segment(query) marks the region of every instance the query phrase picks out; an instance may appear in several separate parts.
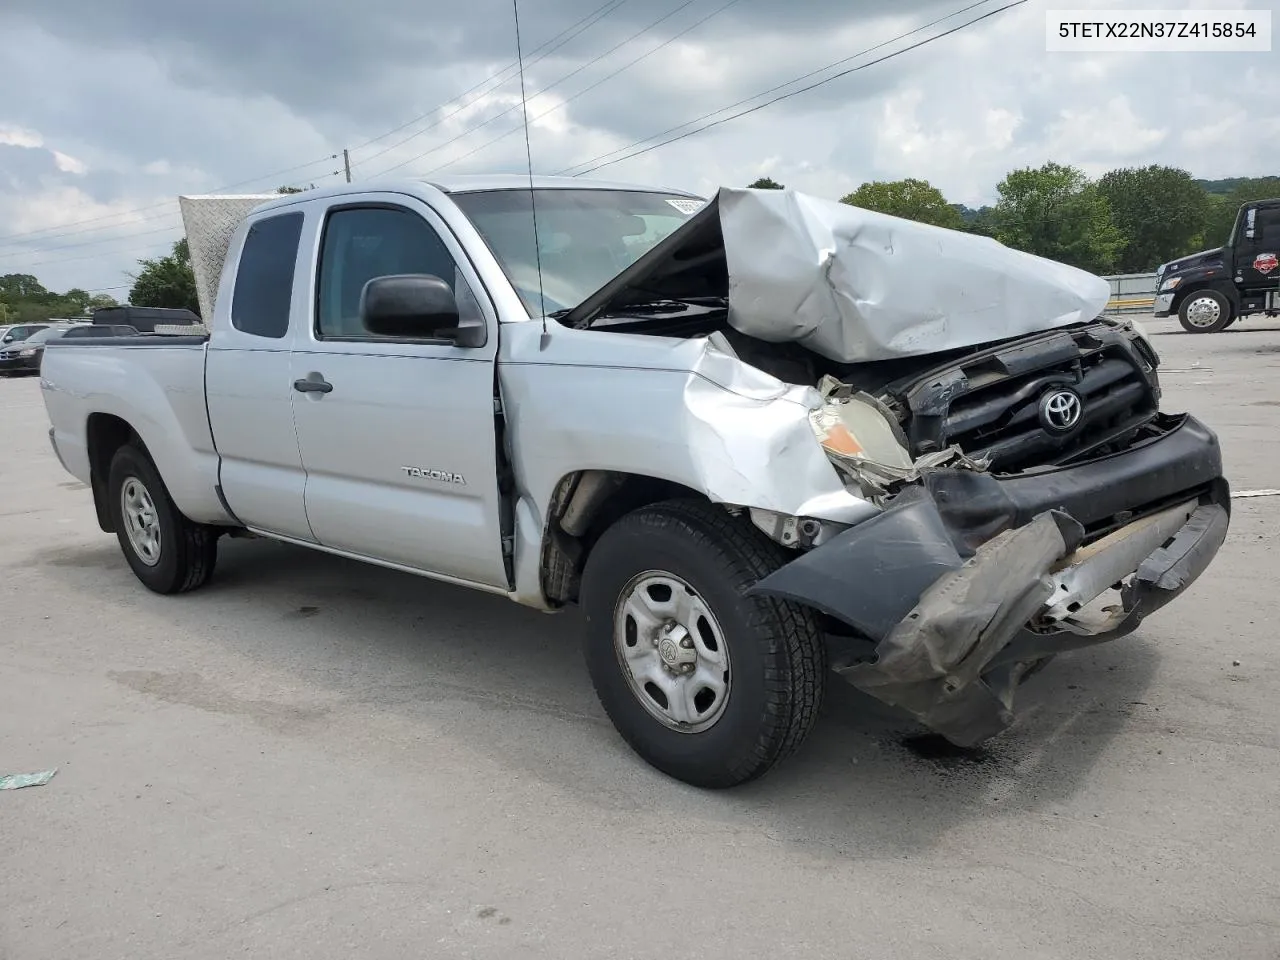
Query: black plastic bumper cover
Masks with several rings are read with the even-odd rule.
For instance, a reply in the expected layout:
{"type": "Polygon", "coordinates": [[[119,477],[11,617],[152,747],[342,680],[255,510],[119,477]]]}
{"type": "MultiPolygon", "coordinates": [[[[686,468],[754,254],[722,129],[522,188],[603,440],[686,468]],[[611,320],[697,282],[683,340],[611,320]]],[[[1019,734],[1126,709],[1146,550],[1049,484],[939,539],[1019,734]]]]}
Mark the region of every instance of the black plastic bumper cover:
{"type": "Polygon", "coordinates": [[[750,592],[786,598],[809,605],[847,624],[876,644],[875,659],[834,666],[845,679],[881,700],[903,708],[958,745],[973,745],[997,734],[1012,721],[1012,694],[1021,678],[1036,662],[1057,652],[1114,639],[1133,631],[1145,616],[1183,592],[1209,564],[1227,534],[1229,499],[1216,436],[1188,415],[1159,438],[1116,455],[1082,465],[1005,478],[967,471],[936,471],[898,496],[889,509],[797,558],[755,585],[750,592]],[[1044,606],[1053,589],[1047,575],[1080,546],[1088,527],[1185,494],[1202,502],[1176,535],[1142,560],[1122,594],[1122,602],[1100,632],[1031,632],[1026,625],[1044,606]]]}

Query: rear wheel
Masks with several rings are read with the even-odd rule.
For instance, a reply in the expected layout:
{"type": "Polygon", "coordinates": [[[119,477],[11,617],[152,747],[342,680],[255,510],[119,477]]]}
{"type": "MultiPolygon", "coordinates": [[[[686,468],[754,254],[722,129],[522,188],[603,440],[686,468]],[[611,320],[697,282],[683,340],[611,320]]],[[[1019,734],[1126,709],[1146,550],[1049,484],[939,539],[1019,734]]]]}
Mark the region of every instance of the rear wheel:
{"type": "Polygon", "coordinates": [[[746,590],[785,561],[787,554],[755,529],[717,507],[694,501],[677,501],[644,508],[621,519],[603,534],[588,558],[580,595],[587,622],[585,645],[587,665],[604,708],[623,737],[649,763],[671,776],[701,787],[727,787],[758,777],[794,751],[810,731],[818,713],[825,677],[825,647],[815,619],[807,608],[772,598],[743,596],[746,590]]]}
{"type": "Polygon", "coordinates": [[[127,443],[117,451],[111,463],[108,482],[109,507],[115,531],[126,559],[138,579],[151,590],[164,594],[184,592],[203,585],[212,574],[216,560],[217,534],[215,529],[189,520],[176,507],[149,457],[138,447],[127,443]]]}
{"type": "Polygon", "coordinates": [[[1232,305],[1224,295],[1214,290],[1201,290],[1189,294],[1181,303],[1178,313],[1180,323],[1187,332],[1196,333],[1208,333],[1222,331],[1234,321],[1234,313],[1232,305]]]}

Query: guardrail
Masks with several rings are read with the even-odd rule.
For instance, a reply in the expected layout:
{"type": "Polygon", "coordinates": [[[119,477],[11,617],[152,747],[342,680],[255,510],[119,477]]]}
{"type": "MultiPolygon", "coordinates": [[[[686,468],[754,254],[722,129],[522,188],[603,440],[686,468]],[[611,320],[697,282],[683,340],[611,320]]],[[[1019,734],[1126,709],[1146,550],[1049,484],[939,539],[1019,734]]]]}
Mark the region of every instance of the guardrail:
{"type": "Polygon", "coordinates": [[[1150,312],[1153,306],[1156,292],[1155,273],[1105,276],[1111,287],[1111,296],[1105,311],[1110,314],[1143,313],[1150,312]]]}

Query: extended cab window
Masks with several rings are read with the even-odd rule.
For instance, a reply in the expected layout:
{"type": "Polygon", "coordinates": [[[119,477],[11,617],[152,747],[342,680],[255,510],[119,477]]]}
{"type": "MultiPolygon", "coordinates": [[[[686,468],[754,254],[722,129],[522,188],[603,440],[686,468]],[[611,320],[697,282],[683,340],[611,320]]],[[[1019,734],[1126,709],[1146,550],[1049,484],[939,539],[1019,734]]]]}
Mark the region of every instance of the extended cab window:
{"type": "Polygon", "coordinates": [[[239,261],[231,306],[232,327],[252,335],[276,339],[283,338],[288,330],[293,280],[303,215],[300,211],[271,217],[256,222],[249,229],[239,261]]]}
{"type": "Polygon", "coordinates": [[[429,274],[444,280],[455,291],[462,320],[481,317],[479,308],[467,283],[459,274],[454,259],[430,224],[412,211],[387,207],[337,209],[329,215],[324,231],[319,268],[316,328],[320,337],[346,337],[373,338],[377,336],[365,329],[360,316],[361,295],[366,282],[377,277],[402,274],[429,274]]]}

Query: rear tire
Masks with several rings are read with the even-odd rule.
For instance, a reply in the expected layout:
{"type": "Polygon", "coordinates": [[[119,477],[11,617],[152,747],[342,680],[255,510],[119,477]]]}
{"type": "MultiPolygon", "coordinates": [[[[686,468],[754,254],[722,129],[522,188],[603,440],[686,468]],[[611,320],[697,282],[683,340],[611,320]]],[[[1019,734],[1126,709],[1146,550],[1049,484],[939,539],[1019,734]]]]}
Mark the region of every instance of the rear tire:
{"type": "Polygon", "coordinates": [[[1198,290],[1187,295],[1179,306],[1178,315],[1181,326],[1189,333],[1206,333],[1219,332],[1229,326],[1235,319],[1233,306],[1224,295],[1214,290],[1198,290]]]}
{"type": "Polygon", "coordinates": [[[721,508],[696,501],[673,501],[636,510],[605,531],[589,555],[581,586],[581,602],[586,618],[585,656],[600,701],[621,735],[642,758],[666,774],[699,787],[726,788],[759,777],[796,750],[815,724],[825,683],[826,650],[813,613],[803,606],[772,598],[744,596],[747,589],[784,563],[788,555],[760,532],[721,508]]]}
{"type": "Polygon", "coordinates": [[[111,462],[107,487],[108,505],[116,534],[127,562],[140,581],[155,593],[172,594],[193,590],[208,581],[214,569],[217,552],[217,532],[214,528],[191,521],[177,509],[148,455],[136,446],[127,443],[117,451],[111,462]]]}

